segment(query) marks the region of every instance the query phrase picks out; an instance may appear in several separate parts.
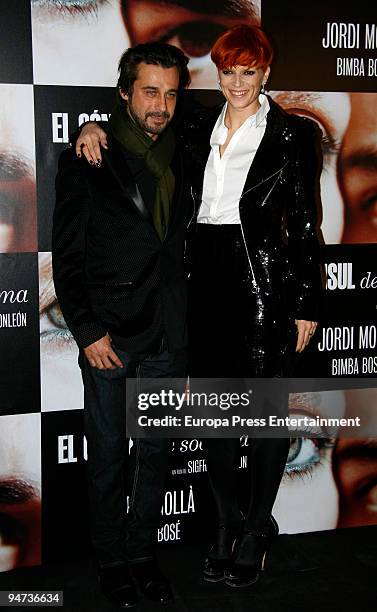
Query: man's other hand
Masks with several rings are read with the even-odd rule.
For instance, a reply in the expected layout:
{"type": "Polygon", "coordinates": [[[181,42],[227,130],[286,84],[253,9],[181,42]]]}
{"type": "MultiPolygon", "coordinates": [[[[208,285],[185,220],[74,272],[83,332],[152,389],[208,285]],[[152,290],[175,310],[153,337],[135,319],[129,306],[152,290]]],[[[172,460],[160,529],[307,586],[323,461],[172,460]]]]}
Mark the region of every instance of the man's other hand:
{"type": "Polygon", "coordinates": [[[107,369],[115,369],[118,367],[122,369],[123,365],[119,358],[112,348],[110,335],[108,334],[90,345],[83,350],[91,366],[102,370],[107,369]]]}

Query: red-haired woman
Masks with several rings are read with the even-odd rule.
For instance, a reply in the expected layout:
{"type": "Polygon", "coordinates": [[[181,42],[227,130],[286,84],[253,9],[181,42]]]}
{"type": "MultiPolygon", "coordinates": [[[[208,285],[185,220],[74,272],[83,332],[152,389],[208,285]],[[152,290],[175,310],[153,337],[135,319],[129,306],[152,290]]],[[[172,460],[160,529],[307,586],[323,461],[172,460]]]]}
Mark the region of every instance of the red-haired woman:
{"type": "MultiPolygon", "coordinates": [[[[226,32],[215,42],[211,56],[218,70],[219,85],[226,101],[220,112],[199,113],[188,132],[189,144],[196,166],[194,190],[198,205],[197,221],[192,242],[192,265],[190,281],[190,319],[189,348],[192,377],[271,377],[292,375],[296,352],[302,352],[315,331],[320,280],[316,231],[316,197],[318,193],[319,159],[317,152],[317,127],[310,120],[286,113],[264,93],[272,56],[271,45],[262,30],[256,26],[240,25],[226,32]]],[[[271,538],[279,532],[271,513],[285,466],[289,448],[289,438],[256,438],[250,441],[251,494],[245,517],[241,521],[236,492],[236,472],[238,440],[208,440],[208,471],[218,514],[217,538],[205,562],[204,577],[210,581],[225,579],[230,586],[247,586],[258,579],[271,538]]]]}
{"type": "MultiPolygon", "coordinates": [[[[192,188],[196,209],[191,221],[190,331],[189,342],[191,376],[203,378],[239,378],[287,376],[292,374],[295,354],[304,350],[315,330],[320,279],[316,230],[316,197],[318,193],[319,161],[316,144],[317,128],[310,120],[286,113],[264,93],[272,55],[271,45],[262,30],[256,26],[240,25],[226,32],[218,39],[212,50],[212,58],[218,69],[219,85],[226,100],[223,108],[209,111],[198,110],[193,119],[185,122],[184,141],[192,156],[192,188]]],[[[288,438],[256,438],[251,441],[251,495],[245,516],[241,518],[235,485],[236,461],[239,443],[237,439],[213,439],[208,441],[208,471],[217,511],[217,536],[205,562],[204,578],[209,581],[225,580],[231,586],[248,586],[258,579],[271,540],[279,531],[271,512],[285,467],[289,446],[288,438]]],[[[105,143],[105,135],[96,128],[88,126],[77,142],[76,150],[80,153],[80,144],[86,144],[85,155],[95,162],[99,156],[98,140],[105,143]]]]}

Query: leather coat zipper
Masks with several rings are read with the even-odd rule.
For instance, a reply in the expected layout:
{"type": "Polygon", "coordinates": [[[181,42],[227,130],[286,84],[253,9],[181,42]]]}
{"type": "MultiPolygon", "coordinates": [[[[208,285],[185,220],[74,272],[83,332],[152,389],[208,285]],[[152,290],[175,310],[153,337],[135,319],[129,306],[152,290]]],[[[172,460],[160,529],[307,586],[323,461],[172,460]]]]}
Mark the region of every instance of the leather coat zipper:
{"type": "Polygon", "coordinates": [[[190,191],[193,202],[193,213],[187,225],[186,226],[186,230],[188,230],[195,216],[196,210],[195,201],[195,197],[194,195],[192,186],[190,186],[190,191]]]}
{"type": "MultiPolygon", "coordinates": [[[[268,177],[267,177],[243,193],[240,198],[239,203],[240,203],[243,197],[248,193],[277,174],[278,175],[273,185],[264,199],[261,205],[263,205],[271,193],[275,186],[277,182],[280,178],[283,170],[288,163],[288,160],[284,165],[284,166],[274,173],[268,177]]],[[[239,212],[240,217],[240,221],[241,231],[246,252],[250,269],[252,276],[252,280],[254,287],[258,288],[256,281],[256,279],[251,260],[245,237],[243,225],[242,223],[241,212],[239,212]]]]}

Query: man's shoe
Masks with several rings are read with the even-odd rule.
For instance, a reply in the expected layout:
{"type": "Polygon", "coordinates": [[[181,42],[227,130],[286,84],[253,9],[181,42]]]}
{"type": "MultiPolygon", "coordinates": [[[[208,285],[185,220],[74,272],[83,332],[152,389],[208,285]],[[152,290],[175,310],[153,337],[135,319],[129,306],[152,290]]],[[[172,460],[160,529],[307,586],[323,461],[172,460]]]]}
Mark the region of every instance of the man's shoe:
{"type": "Polygon", "coordinates": [[[98,571],[98,575],[101,588],[104,594],[114,603],[123,608],[131,608],[136,606],[138,599],[137,592],[127,564],[121,564],[114,566],[110,566],[100,567],[98,571]]]}
{"type": "Polygon", "coordinates": [[[143,594],[153,601],[165,604],[173,599],[172,589],[168,580],[162,573],[154,559],[148,559],[139,561],[135,560],[130,563],[130,568],[133,576],[138,586],[143,594]]]}

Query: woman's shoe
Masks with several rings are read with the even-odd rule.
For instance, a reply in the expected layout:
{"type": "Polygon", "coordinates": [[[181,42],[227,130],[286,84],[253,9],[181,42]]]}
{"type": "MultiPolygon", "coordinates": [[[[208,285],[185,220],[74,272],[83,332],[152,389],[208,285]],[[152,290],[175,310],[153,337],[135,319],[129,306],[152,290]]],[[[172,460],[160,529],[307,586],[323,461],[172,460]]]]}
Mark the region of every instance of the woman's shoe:
{"type": "Polygon", "coordinates": [[[256,582],[260,578],[260,573],[264,568],[266,556],[272,541],[278,534],[278,526],[274,518],[270,515],[269,528],[267,533],[263,533],[252,531],[243,531],[240,537],[235,544],[231,563],[228,569],[225,570],[225,581],[227,585],[234,587],[246,587],[256,582]]]}
{"type": "Polygon", "coordinates": [[[232,551],[234,543],[241,529],[241,524],[232,526],[220,525],[217,530],[216,540],[210,549],[204,564],[203,575],[204,581],[214,582],[218,582],[224,579],[226,570],[230,568],[232,551]]]}

